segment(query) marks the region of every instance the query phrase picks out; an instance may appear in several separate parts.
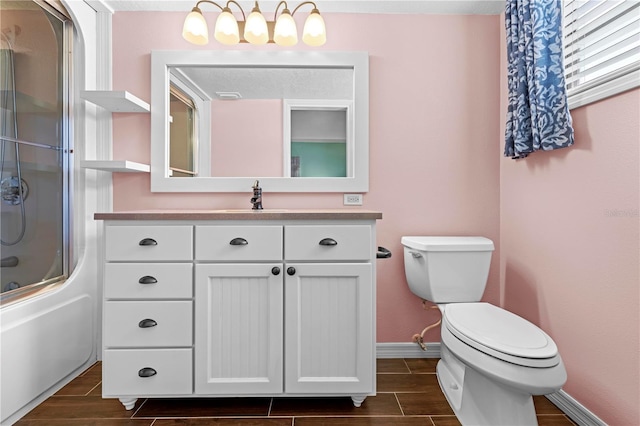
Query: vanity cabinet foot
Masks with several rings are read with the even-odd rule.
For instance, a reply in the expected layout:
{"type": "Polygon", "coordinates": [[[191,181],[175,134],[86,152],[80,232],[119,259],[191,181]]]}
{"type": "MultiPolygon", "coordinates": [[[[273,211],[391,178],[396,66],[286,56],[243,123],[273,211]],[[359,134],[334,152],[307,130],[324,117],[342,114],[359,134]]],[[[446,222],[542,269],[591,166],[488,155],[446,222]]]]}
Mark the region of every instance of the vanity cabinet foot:
{"type": "Polygon", "coordinates": [[[126,410],[131,410],[134,408],[136,401],[137,403],[137,398],[119,398],[119,401],[122,403],[126,410]]]}
{"type": "Polygon", "coordinates": [[[367,395],[355,395],[351,397],[353,403],[356,408],[359,408],[367,397],[367,395]]]}

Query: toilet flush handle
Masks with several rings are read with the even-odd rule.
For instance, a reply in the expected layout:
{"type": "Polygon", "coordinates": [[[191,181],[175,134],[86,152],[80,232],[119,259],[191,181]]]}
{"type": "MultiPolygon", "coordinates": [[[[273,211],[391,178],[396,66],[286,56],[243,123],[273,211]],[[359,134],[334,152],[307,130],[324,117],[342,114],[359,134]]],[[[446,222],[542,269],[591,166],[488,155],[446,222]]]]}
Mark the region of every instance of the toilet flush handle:
{"type": "Polygon", "coordinates": [[[422,256],[422,254],[421,253],[416,251],[411,251],[410,249],[409,253],[415,258],[421,258],[422,256]]]}

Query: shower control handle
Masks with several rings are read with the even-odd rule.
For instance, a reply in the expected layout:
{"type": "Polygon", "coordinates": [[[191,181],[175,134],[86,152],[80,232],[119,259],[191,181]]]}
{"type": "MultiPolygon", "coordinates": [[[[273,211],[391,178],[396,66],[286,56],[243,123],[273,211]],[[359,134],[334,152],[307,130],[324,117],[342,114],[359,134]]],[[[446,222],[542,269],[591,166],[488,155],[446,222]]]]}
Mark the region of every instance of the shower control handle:
{"type": "Polygon", "coordinates": [[[151,319],[143,319],[138,323],[139,328],[149,328],[157,326],[157,322],[155,320],[151,319]]]}
{"type": "Polygon", "coordinates": [[[139,284],[154,284],[158,282],[156,278],[152,276],[144,276],[139,279],[139,284]]]}
{"type": "Polygon", "coordinates": [[[151,238],[143,238],[139,243],[140,246],[154,246],[158,245],[157,241],[151,238]]]}
{"type": "Polygon", "coordinates": [[[151,377],[157,374],[157,372],[155,369],[148,367],[147,367],[140,369],[138,372],[138,376],[144,378],[151,377]]]}

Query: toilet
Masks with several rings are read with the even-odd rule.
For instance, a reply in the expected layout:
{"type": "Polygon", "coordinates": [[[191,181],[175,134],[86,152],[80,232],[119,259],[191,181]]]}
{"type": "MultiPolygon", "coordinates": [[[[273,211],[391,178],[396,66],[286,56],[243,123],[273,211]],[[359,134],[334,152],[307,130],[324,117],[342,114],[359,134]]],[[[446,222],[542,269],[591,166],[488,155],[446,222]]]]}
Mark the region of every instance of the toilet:
{"type": "Polygon", "coordinates": [[[530,322],[501,308],[480,301],[486,286],[494,244],[491,240],[483,237],[445,236],[404,236],[401,240],[404,250],[405,274],[410,290],[422,299],[435,303],[442,313],[441,336],[441,357],[436,369],[439,384],[458,420],[464,425],[486,425],[495,426],[538,425],[532,395],[543,395],[558,391],[567,380],[566,371],[556,345],[549,335],[530,322]]]}

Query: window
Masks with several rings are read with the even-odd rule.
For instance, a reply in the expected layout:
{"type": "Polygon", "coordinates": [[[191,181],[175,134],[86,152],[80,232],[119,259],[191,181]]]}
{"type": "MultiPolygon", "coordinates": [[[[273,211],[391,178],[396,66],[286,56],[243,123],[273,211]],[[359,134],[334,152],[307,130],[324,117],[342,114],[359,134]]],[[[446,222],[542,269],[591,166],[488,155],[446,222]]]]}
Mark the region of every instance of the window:
{"type": "Polygon", "coordinates": [[[172,84],[170,88],[170,168],[172,172],[171,177],[192,177],[197,175],[195,163],[195,149],[196,132],[195,128],[196,108],[194,101],[184,92],[172,84]]]}
{"type": "Polygon", "coordinates": [[[581,106],[622,92],[640,86],[640,2],[628,0],[564,0],[564,36],[565,74],[570,108],[581,106]]]}

